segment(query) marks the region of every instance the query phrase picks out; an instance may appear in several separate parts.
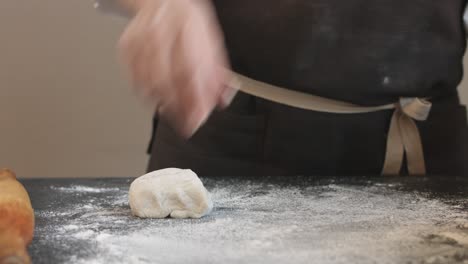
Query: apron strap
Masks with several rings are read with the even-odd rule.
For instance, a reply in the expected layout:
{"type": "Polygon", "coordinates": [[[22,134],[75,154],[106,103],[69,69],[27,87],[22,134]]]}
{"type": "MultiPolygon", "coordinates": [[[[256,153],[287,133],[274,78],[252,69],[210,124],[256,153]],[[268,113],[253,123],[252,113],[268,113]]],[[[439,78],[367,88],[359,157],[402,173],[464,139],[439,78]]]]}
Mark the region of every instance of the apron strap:
{"type": "Polygon", "coordinates": [[[432,105],[428,100],[417,98],[401,98],[398,103],[375,106],[361,106],[336,100],[321,97],[276,86],[249,78],[232,71],[232,79],[228,86],[248,94],[281,104],[302,109],[328,113],[349,114],[367,113],[385,110],[394,109],[388,133],[385,160],[382,172],[383,175],[396,175],[400,174],[401,169],[405,155],[407,160],[408,171],[410,175],[424,175],[426,171],[423,148],[421,138],[415,120],[422,121],[427,120],[432,105]]]}

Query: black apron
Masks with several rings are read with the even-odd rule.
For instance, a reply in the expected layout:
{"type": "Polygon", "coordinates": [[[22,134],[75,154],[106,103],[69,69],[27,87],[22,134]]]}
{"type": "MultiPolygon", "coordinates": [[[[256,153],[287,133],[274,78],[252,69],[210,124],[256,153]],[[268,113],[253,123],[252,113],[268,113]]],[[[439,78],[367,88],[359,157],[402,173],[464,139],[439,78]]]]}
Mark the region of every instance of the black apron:
{"type": "MultiPolygon", "coordinates": [[[[428,174],[459,175],[466,172],[464,159],[467,146],[466,109],[459,104],[456,88],[462,77],[462,59],[465,48],[465,34],[463,29],[462,16],[466,0],[441,1],[421,0],[360,0],[346,1],[336,0],[246,1],[219,1],[215,3],[226,40],[233,69],[252,78],[291,89],[362,105],[378,105],[397,101],[400,96],[430,97],[434,105],[427,121],[418,123],[423,142],[428,174]]],[[[269,102],[241,93],[227,111],[214,113],[207,123],[188,141],[180,140],[166,124],[155,121],[155,131],[150,149],[151,155],[149,170],[171,167],[191,168],[201,175],[289,175],[293,174],[320,175],[364,174],[375,175],[381,173],[391,111],[348,115],[321,113],[297,109],[269,102]]]]}

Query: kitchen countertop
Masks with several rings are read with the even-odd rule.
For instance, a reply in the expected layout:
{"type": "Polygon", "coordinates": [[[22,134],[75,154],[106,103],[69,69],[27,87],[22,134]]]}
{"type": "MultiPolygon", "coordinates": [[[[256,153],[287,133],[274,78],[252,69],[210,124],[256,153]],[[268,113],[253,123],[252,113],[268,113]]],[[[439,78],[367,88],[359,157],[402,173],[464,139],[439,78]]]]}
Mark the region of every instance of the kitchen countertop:
{"type": "Polygon", "coordinates": [[[34,263],[256,263],[468,263],[468,179],[403,177],[395,178],[376,177],[330,178],[296,176],[292,177],[253,179],[246,178],[228,179],[202,179],[213,198],[215,208],[211,214],[201,219],[140,219],[132,216],[128,204],[128,189],[132,179],[44,179],[22,180],[31,197],[36,217],[35,237],[29,249],[34,263]]]}

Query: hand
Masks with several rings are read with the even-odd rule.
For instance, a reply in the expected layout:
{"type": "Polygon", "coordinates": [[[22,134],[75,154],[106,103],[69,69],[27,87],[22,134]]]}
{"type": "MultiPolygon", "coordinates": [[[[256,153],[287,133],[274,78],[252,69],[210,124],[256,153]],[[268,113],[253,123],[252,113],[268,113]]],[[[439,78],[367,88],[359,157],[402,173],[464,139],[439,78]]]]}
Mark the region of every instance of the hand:
{"type": "Polygon", "coordinates": [[[228,66],[224,46],[224,41],[213,11],[211,4],[208,0],[150,0],[141,4],[137,10],[135,16],[124,32],[119,43],[119,47],[122,58],[129,68],[134,85],[139,93],[150,99],[151,103],[155,106],[158,115],[169,122],[177,132],[186,137],[190,136],[203,124],[215,107],[226,107],[237,92],[225,86],[228,76],[228,66]]]}

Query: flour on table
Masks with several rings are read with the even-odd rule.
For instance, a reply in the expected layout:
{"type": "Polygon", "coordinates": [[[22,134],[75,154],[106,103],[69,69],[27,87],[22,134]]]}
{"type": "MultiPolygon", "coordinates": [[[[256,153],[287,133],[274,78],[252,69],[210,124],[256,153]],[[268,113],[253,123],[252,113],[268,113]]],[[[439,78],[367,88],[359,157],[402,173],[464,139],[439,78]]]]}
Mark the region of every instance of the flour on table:
{"type": "Polygon", "coordinates": [[[192,171],[173,168],[169,168],[152,172],[138,178],[131,184],[129,192],[129,202],[132,213],[136,216],[143,218],[163,218],[170,216],[173,218],[199,218],[211,212],[213,205],[209,194],[196,174],[192,171]]]}
{"type": "Polygon", "coordinates": [[[64,203],[57,200],[58,206],[53,203],[48,207],[36,209],[37,221],[35,240],[31,246],[31,251],[43,256],[42,245],[47,244],[56,252],[53,263],[46,257],[34,264],[52,263],[95,264],[114,263],[118,264],[179,263],[192,263],[196,264],[215,263],[237,264],[242,263],[312,263],[332,264],[341,263],[406,263],[415,264],[438,263],[462,263],[468,259],[468,247],[465,243],[468,233],[468,223],[467,202],[462,199],[455,205],[421,192],[401,190],[399,186],[385,183],[369,183],[363,187],[330,182],[302,187],[238,180],[215,180],[205,179],[204,182],[216,203],[212,213],[200,219],[140,219],[132,215],[128,203],[128,190],[104,183],[98,186],[108,190],[100,193],[64,192],[61,197],[65,200],[75,196],[77,203],[64,203]],[[93,207],[85,206],[91,203],[93,207]]]}
{"type": "Polygon", "coordinates": [[[95,193],[110,192],[115,191],[120,189],[116,188],[99,188],[84,186],[76,185],[72,185],[74,186],[66,187],[61,187],[51,186],[51,189],[64,192],[76,192],[95,193]]]}

